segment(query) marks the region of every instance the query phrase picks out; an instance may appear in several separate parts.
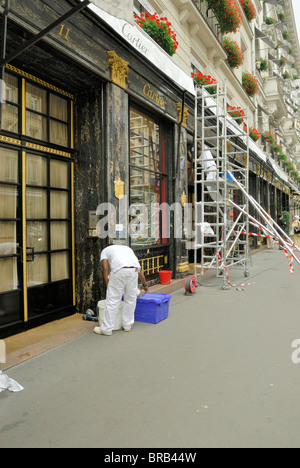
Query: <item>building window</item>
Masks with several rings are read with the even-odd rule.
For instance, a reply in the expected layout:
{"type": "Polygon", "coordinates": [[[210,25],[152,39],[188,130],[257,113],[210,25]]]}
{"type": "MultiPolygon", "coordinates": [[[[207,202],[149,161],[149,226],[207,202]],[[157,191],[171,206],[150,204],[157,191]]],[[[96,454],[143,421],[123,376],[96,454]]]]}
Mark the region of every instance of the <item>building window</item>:
{"type": "Polygon", "coordinates": [[[130,116],[130,179],[131,227],[131,242],[133,246],[158,245],[167,243],[162,227],[165,214],[161,208],[161,204],[166,203],[167,183],[166,165],[164,135],[163,127],[151,118],[134,109],[131,109],[130,116]]]}
{"type": "Polygon", "coordinates": [[[26,135],[29,137],[51,143],[56,145],[65,147],[69,146],[69,129],[68,120],[69,110],[69,101],[59,96],[37,86],[27,83],[26,86],[26,135]]]}
{"type": "Polygon", "coordinates": [[[2,126],[2,130],[14,133],[19,133],[19,106],[18,83],[18,78],[7,74],[5,74],[5,104],[3,104],[2,126]]]}

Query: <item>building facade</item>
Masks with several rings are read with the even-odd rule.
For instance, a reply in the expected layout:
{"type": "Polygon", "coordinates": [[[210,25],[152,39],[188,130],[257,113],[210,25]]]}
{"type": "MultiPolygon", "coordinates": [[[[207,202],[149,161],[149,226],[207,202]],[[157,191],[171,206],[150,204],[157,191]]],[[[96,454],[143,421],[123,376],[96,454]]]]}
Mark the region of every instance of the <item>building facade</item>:
{"type": "MultiPolygon", "coordinates": [[[[298,96],[296,74],[300,72],[300,53],[291,2],[255,2],[257,18],[250,24],[243,12],[241,31],[234,36],[245,54],[244,68],[233,70],[226,61],[227,56],[218,22],[206,3],[195,0],[133,0],[134,13],[155,12],[169,19],[176,31],[179,47],[172,59],[151,39],[136,27],[94,8],[86,8],[58,24],[41,40],[14,58],[14,51],[81,3],[75,0],[10,1],[6,33],[6,57],[11,58],[5,65],[5,99],[3,103],[0,136],[0,191],[1,274],[0,287],[0,337],[75,312],[84,313],[106,295],[99,257],[109,235],[131,245],[139,257],[143,271],[149,279],[155,279],[160,269],[172,269],[174,278],[184,276],[189,270],[189,254],[185,237],[176,231],[175,219],[192,193],[189,176],[187,153],[194,145],[195,92],[191,72],[199,71],[212,76],[221,84],[227,81],[228,98],[232,106],[248,107],[251,124],[261,132],[274,132],[282,149],[280,154],[264,138],[250,147],[250,190],[260,203],[275,217],[283,210],[299,214],[299,182],[296,174],[300,162],[298,96]],[[242,85],[242,73],[244,69],[257,73],[260,91],[256,98],[249,98],[242,85]],[[258,70],[260,59],[266,57],[278,66],[264,73],[258,70]],[[267,26],[266,18],[272,15],[276,23],[267,26]],[[286,66],[280,67],[281,54],[287,57],[286,66]],[[288,155],[289,166],[278,154],[288,155]],[[288,40],[282,37],[286,27],[289,32],[288,40]]],[[[0,11],[3,20],[5,11],[1,6],[0,11]]]]}

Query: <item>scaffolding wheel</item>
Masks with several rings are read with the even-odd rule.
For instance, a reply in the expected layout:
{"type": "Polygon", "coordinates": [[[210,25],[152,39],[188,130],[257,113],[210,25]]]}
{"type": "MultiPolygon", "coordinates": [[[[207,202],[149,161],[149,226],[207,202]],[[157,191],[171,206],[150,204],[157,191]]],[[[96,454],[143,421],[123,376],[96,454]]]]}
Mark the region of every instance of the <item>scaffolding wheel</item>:
{"type": "Polygon", "coordinates": [[[185,295],[191,295],[195,294],[197,286],[197,280],[195,276],[187,276],[185,280],[185,295]]]}
{"type": "Polygon", "coordinates": [[[244,277],[248,278],[250,276],[250,272],[247,270],[245,270],[244,275],[244,277]]]}

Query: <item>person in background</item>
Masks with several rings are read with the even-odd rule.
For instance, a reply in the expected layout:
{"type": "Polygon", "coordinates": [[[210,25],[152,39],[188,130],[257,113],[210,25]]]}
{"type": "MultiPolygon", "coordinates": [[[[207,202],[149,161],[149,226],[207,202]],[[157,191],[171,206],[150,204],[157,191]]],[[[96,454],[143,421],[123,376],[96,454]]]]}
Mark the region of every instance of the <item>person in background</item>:
{"type": "Polygon", "coordinates": [[[130,332],[134,323],[134,315],[136,306],[138,291],[138,277],[141,281],[143,290],[148,293],[148,289],[145,277],[141,270],[139,262],[135,254],[131,248],[124,245],[113,245],[113,241],[109,246],[102,251],[101,260],[104,272],[104,277],[107,289],[106,306],[104,313],[103,321],[101,327],[95,327],[94,332],[99,335],[111,336],[113,331],[115,320],[124,294],[124,301],[122,317],[123,319],[123,328],[125,332],[130,332]]]}
{"type": "Polygon", "coordinates": [[[294,216],[292,225],[293,233],[293,241],[296,246],[300,249],[300,219],[298,215],[294,216]],[[298,230],[299,228],[299,232],[297,232],[298,230]]]}

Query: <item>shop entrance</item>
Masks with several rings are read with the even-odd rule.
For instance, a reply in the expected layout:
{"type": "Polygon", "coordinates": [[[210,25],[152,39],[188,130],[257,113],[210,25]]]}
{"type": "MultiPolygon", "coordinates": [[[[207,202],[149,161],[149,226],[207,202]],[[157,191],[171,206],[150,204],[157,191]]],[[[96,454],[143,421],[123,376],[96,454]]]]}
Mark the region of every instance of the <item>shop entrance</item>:
{"type": "Polygon", "coordinates": [[[58,160],[48,156],[4,148],[0,148],[0,266],[1,270],[0,283],[0,330],[5,327],[42,319],[50,314],[72,306],[71,241],[71,218],[70,214],[71,200],[71,162],[58,160]]]}

